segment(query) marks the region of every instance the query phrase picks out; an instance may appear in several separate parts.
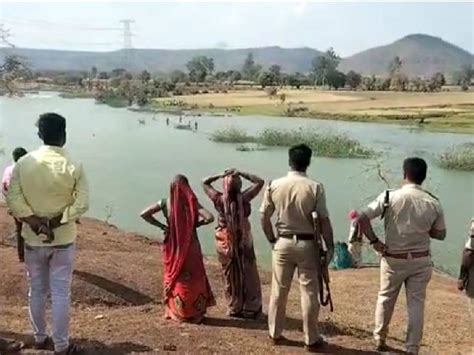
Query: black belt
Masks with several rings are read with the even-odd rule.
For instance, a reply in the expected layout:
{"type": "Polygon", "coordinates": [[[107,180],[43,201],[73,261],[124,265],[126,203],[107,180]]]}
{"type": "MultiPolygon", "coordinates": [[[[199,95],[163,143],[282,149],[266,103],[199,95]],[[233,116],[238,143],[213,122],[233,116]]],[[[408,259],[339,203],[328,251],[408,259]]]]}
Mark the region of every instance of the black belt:
{"type": "Polygon", "coordinates": [[[278,236],[286,239],[294,239],[304,241],[310,241],[315,239],[313,234],[282,234],[278,236]]]}
{"type": "Polygon", "coordinates": [[[43,248],[63,249],[66,249],[73,245],[75,243],[67,243],[69,244],[57,245],[52,245],[52,246],[47,244],[40,246],[31,246],[27,244],[25,244],[25,249],[29,250],[33,250],[43,248]]]}

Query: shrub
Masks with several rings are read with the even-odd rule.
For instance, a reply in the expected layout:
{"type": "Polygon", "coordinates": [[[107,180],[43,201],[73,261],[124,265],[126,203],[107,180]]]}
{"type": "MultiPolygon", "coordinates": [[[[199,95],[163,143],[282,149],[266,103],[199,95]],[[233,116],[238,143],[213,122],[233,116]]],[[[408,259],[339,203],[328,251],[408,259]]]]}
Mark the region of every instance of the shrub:
{"type": "Polygon", "coordinates": [[[249,143],[255,141],[254,137],[248,135],[243,129],[235,127],[228,127],[222,130],[218,130],[211,134],[210,139],[215,142],[228,143],[249,143]]]}
{"type": "Polygon", "coordinates": [[[438,161],[439,166],[445,169],[453,170],[474,171],[474,143],[466,143],[460,145],[449,148],[444,152],[438,156],[437,163],[438,161]]]}

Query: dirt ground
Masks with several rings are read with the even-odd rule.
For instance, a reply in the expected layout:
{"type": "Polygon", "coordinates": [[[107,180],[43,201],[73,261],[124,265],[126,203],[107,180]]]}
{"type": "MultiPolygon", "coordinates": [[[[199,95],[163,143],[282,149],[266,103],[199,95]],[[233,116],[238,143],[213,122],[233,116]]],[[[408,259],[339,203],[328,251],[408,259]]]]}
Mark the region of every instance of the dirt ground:
{"type": "MultiPolygon", "coordinates": [[[[225,314],[220,268],[211,260],[206,260],[207,272],[219,305],[210,309],[204,325],[181,324],[163,319],[161,280],[162,270],[159,246],[139,236],[122,231],[98,221],[84,218],[81,223],[77,259],[72,290],[73,304],[71,326],[71,334],[75,341],[86,347],[89,354],[170,353],[299,353],[303,351],[303,343],[298,284],[293,285],[288,302],[286,336],[291,340],[288,346],[274,347],[269,344],[265,315],[256,321],[228,319],[225,314]]],[[[322,352],[344,354],[373,354],[371,333],[373,326],[373,316],[378,286],[378,269],[366,269],[331,272],[335,312],[331,313],[325,308],[320,313],[321,331],[331,344],[322,352]]],[[[455,281],[451,278],[436,274],[429,287],[422,352],[429,354],[471,354],[473,336],[469,328],[470,321],[466,298],[455,290],[455,281]]],[[[0,336],[6,336],[31,342],[27,306],[27,287],[23,265],[17,262],[15,251],[8,237],[15,230],[4,207],[0,206],[0,254],[2,274],[0,288],[0,336]]],[[[392,323],[389,341],[394,353],[402,352],[405,329],[405,297],[401,294],[392,323]]],[[[264,313],[269,296],[270,277],[268,272],[261,270],[264,296],[264,313]]],[[[30,349],[26,349],[23,353],[36,353],[30,349]]]]}
{"type": "MultiPolygon", "coordinates": [[[[277,97],[271,98],[262,90],[257,89],[235,90],[224,93],[213,93],[173,97],[172,100],[184,102],[200,110],[224,111],[238,107],[240,114],[251,115],[285,116],[287,110],[290,106],[304,108],[308,111],[300,113],[304,117],[309,117],[346,120],[351,121],[384,122],[417,124],[420,117],[424,117],[423,125],[425,129],[439,130],[466,133],[474,133],[474,91],[463,92],[456,90],[430,93],[407,92],[345,91],[329,91],[310,89],[293,89],[285,88],[279,89],[277,97]],[[285,100],[283,104],[278,96],[285,93],[285,100]]],[[[155,100],[157,106],[165,105],[171,98],[160,98],[155,100]]]]}

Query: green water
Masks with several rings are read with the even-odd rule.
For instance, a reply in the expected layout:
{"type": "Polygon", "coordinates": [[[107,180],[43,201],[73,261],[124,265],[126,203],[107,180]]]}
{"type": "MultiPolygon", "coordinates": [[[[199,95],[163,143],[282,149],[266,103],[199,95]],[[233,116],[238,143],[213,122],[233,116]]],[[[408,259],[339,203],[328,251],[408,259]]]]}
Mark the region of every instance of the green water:
{"type": "MultiPolygon", "coordinates": [[[[166,116],[141,113],[99,105],[88,99],[62,99],[51,93],[42,93],[21,98],[0,97],[1,141],[5,155],[0,152],[1,166],[8,164],[10,151],[20,145],[32,150],[40,144],[34,124],[39,114],[49,111],[58,112],[68,118],[68,151],[85,164],[91,188],[91,208],[88,215],[103,219],[107,215],[106,205],[112,209],[111,222],[123,228],[153,236],[157,232],[139,218],[140,211],[149,204],[167,195],[169,182],[178,172],[188,176],[202,203],[212,210],[212,206],[201,191],[200,180],[207,175],[221,171],[228,167],[234,167],[257,174],[266,179],[274,179],[287,173],[287,154],[285,148],[253,152],[238,152],[235,145],[218,144],[208,140],[209,132],[230,125],[240,126],[252,133],[266,127],[288,128],[305,127],[342,132],[381,152],[380,160],[386,173],[396,185],[400,180],[400,166],[404,157],[416,154],[427,159],[430,164],[429,178],[425,187],[440,197],[444,207],[448,226],[448,236],[446,242],[432,242],[435,265],[456,274],[459,256],[467,236],[468,224],[474,212],[474,173],[441,170],[432,164],[434,155],[450,145],[474,141],[474,136],[468,135],[423,132],[390,125],[312,120],[295,118],[245,117],[199,117],[190,119],[199,121],[199,133],[173,129],[165,124],[166,116]],[[146,125],[139,124],[137,119],[145,119],[146,125]]],[[[376,160],[329,159],[315,157],[309,171],[310,176],[324,183],[327,191],[328,204],[337,240],[345,240],[348,232],[347,210],[362,207],[383,190],[385,185],[379,180],[374,167],[376,160]]],[[[257,253],[261,264],[268,265],[270,258],[270,250],[260,229],[257,210],[262,196],[253,203],[252,223],[257,253]]],[[[200,239],[206,254],[214,254],[212,227],[200,230],[200,239]]],[[[177,118],[171,117],[172,124],[177,118]]]]}

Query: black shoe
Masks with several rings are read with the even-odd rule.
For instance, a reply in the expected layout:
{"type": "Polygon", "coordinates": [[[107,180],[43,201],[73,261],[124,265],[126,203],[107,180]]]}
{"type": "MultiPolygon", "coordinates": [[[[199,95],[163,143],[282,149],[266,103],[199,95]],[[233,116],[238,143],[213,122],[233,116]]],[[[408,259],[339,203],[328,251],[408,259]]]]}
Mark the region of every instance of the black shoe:
{"type": "Polygon", "coordinates": [[[53,351],[54,349],[54,344],[51,338],[52,337],[48,337],[42,342],[35,342],[33,346],[34,349],[37,350],[48,350],[53,351]]]}
{"type": "Polygon", "coordinates": [[[8,339],[0,338],[0,354],[5,354],[16,353],[20,352],[24,345],[22,342],[17,341],[8,339]]]}
{"type": "Polygon", "coordinates": [[[54,355],[78,355],[83,354],[85,353],[85,349],[75,344],[70,344],[68,348],[66,350],[58,352],[57,353],[55,350],[54,355]]]}
{"type": "Polygon", "coordinates": [[[270,336],[269,337],[269,338],[273,346],[281,346],[286,344],[287,342],[288,344],[288,339],[282,336],[278,337],[279,338],[274,338],[270,336]]]}
{"type": "Polygon", "coordinates": [[[328,343],[322,339],[310,345],[305,345],[305,347],[304,347],[306,351],[312,353],[316,353],[320,351],[320,350],[328,345],[328,343]]]}
{"type": "Polygon", "coordinates": [[[388,346],[386,344],[385,340],[376,340],[376,351],[379,352],[385,352],[389,350],[388,346]]]}

